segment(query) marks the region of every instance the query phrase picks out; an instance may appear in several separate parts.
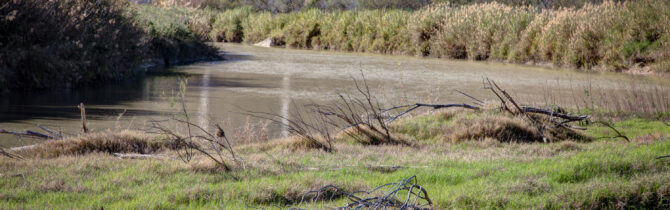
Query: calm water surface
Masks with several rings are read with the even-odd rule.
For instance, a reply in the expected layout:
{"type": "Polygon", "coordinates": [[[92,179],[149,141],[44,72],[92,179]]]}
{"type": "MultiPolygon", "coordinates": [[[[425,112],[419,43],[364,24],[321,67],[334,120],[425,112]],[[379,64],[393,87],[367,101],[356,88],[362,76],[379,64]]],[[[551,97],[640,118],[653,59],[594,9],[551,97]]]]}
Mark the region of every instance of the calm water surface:
{"type": "MultiPolygon", "coordinates": [[[[353,79],[360,80],[362,71],[374,94],[386,105],[396,105],[419,102],[450,103],[470,103],[469,99],[455,92],[456,89],[484,99],[492,99],[491,94],[482,88],[482,80],[489,77],[511,92],[521,101],[528,103],[546,103],[570,105],[571,101],[589,87],[615,92],[632,87],[666,88],[670,86],[668,79],[651,77],[598,73],[585,73],[566,70],[507,64],[364,54],[266,48],[242,45],[226,44],[220,46],[226,53],[227,60],[223,61],[195,64],[173,68],[174,73],[158,75],[148,75],[138,80],[73,91],[32,92],[8,94],[0,100],[0,129],[21,131],[26,129],[38,130],[37,125],[42,125],[71,134],[79,132],[79,112],[75,105],[81,102],[86,103],[89,127],[95,131],[121,129],[146,129],[149,121],[169,118],[177,110],[171,106],[172,97],[179,91],[180,78],[187,78],[186,105],[196,123],[207,126],[209,121],[223,122],[227,130],[234,130],[248,123],[255,123],[261,120],[247,116],[249,111],[266,112],[287,116],[291,109],[302,104],[315,103],[326,104],[335,100],[336,95],[342,93],[354,93],[353,79]]],[[[36,140],[0,135],[0,146],[10,147],[33,144],[36,140]]],[[[272,125],[267,128],[271,136],[283,136],[281,125],[272,125]]]]}

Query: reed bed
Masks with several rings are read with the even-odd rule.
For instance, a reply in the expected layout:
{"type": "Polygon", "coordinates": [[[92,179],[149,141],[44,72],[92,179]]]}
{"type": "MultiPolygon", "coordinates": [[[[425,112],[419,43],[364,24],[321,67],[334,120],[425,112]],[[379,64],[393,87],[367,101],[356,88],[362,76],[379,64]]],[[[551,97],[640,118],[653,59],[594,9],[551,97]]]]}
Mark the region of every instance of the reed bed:
{"type": "Polygon", "coordinates": [[[254,43],[270,38],[278,45],[294,48],[320,49],[405,55],[413,55],[457,59],[490,60],[517,63],[548,65],[599,71],[618,71],[667,73],[670,69],[670,2],[644,0],[631,2],[606,1],[600,4],[587,4],[577,8],[539,9],[531,6],[512,6],[497,2],[456,6],[448,4],[433,5],[417,10],[383,9],[367,10],[325,11],[317,9],[303,10],[299,12],[275,14],[268,12],[254,12],[254,8],[246,7],[225,10],[216,16],[210,38],[218,41],[254,43]]]}

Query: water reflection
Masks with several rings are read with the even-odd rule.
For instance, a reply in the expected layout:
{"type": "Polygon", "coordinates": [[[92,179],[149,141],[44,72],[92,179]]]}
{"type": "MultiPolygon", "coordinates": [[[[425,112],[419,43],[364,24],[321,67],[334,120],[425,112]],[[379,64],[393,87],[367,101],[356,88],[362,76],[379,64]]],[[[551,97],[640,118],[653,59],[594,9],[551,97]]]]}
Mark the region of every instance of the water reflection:
{"type": "Polygon", "coordinates": [[[282,86],[281,107],[282,125],[281,129],[282,135],[283,137],[287,137],[289,134],[288,130],[289,118],[290,91],[290,73],[287,72],[283,74],[282,82],[282,86]]]}
{"type": "Polygon", "coordinates": [[[205,69],[202,78],[202,82],[200,86],[200,105],[198,109],[198,111],[200,114],[199,121],[200,127],[205,128],[203,129],[209,130],[208,115],[209,117],[209,103],[210,95],[209,97],[211,70],[209,69],[205,69]]]}

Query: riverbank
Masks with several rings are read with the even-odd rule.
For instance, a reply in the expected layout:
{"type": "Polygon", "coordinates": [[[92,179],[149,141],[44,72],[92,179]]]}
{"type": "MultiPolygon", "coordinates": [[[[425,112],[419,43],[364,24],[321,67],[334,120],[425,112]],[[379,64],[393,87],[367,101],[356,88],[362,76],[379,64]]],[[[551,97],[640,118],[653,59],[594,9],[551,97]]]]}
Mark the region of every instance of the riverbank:
{"type": "MultiPolygon", "coordinates": [[[[273,206],[319,208],[341,206],[349,202],[345,197],[332,191],[323,191],[332,197],[301,201],[305,193],[331,184],[345,191],[370,190],[378,186],[416,176],[419,185],[426,190],[434,208],[597,208],[631,207],[663,208],[670,197],[670,169],[667,160],[654,158],[667,154],[670,149],[670,130],[660,121],[631,119],[615,122],[614,126],[630,137],[631,141],[606,138],[593,141],[566,140],[549,143],[504,143],[492,138],[468,141],[442,141],[440,136],[447,138],[449,133],[433,132],[414,132],[404,129],[415,125],[427,129],[440,129],[434,126],[454,123],[442,113],[405,118],[393,124],[394,130],[414,139],[414,145],[392,144],[369,145],[353,140],[338,141],[333,144],[335,150],[330,152],[296,143],[303,140],[292,138],[250,144],[236,143],[235,150],[245,163],[226,171],[204,156],[197,155],[187,164],[178,159],[183,152],[174,151],[175,145],[160,136],[134,131],[117,131],[86,135],[43,144],[19,153],[25,160],[0,158],[0,194],[1,206],[5,208],[27,207],[78,208],[216,208],[232,209],[273,206]],[[119,158],[112,153],[147,153],[150,157],[119,158]]],[[[597,137],[612,135],[605,126],[587,125],[586,135],[597,137]]],[[[315,198],[308,194],[305,198],[315,198]]]]}
{"type": "Polygon", "coordinates": [[[485,60],[570,68],[591,71],[608,71],[665,75],[670,71],[670,12],[670,2],[644,0],[619,3],[608,1],[604,3],[576,8],[543,10],[539,13],[534,7],[512,6],[495,3],[475,4],[458,6],[434,5],[415,11],[391,9],[373,10],[335,11],[326,12],[314,9],[291,13],[274,14],[267,12],[257,12],[250,8],[237,8],[216,13],[209,37],[213,41],[255,43],[270,39],[273,45],[294,48],[330,50],[433,57],[456,59],[485,60]]]}
{"type": "Polygon", "coordinates": [[[90,85],[105,81],[113,81],[133,77],[141,66],[151,63],[165,65],[171,65],[209,58],[220,58],[217,48],[205,44],[205,39],[194,34],[186,25],[189,19],[162,8],[151,10],[139,10],[136,5],[123,1],[108,0],[98,1],[75,0],[55,1],[40,0],[36,1],[20,0],[9,2],[0,9],[0,14],[6,14],[0,21],[0,92],[21,89],[71,89],[90,85]],[[162,18],[149,19],[144,18],[151,15],[175,17],[170,19],[162,18]]]}

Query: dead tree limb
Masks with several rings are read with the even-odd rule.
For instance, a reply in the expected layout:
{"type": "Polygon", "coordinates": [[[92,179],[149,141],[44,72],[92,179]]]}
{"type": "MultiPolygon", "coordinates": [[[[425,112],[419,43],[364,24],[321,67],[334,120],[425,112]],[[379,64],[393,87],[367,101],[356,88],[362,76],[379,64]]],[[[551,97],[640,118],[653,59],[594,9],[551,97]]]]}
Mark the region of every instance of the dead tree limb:
{"type": "Polygon", "coordinates": [[[513,104],[519,113],[524,114],[526,114],[525,113],[518,104],[506,91],[502,89],[493,81],[488,80],[495,86],[495,88],[500,92],[506,97],[509,102],[513,104]]]}
{"type": "MultiPolygon", "coordinates": [[[[620,132],[613,126],[609,123],[604,121],[595,121],[592,123],[596,123],[601,124],[609,128],[617,134],[617,136],[611,137],[610,138],[622,138],[626,140],[628,142],[630,142],[630,139],[626,136],[624,135],[620,132]]],[[[607,138],[609,137],[600,137],[603,138],[607,138]]]]}
{"type": "Polygon", "coordinates": [[[492,91],[492,93],[498,97],[501,102],[502,108],[512,114],[516,114],[510,110],[505,101],[503,98],[493,87],[493,85],[491,81],[487,78],[484,84],[484,89],[488,89],[492,91]],[[488,82],[488,86],[487,84],[488,82]]]}
{"type": "Polygon", "coordinates": [[[63,137],[61,132],[57,132],[52,130],[45,126],[39,125],[38,126],[39,128],[49,133],[54,137],[61,138],[63,137]]]}
{"type": "Polygon", "coordinates": [[[302,205],[308,202],[325,201],[332,201],[341,197],[347,198],[348,202],[346,205],[335,209],[385,209],[389,208],[394,209],[430,209],[434,206],[432,200],[428,197],[428,193],[426,189],[419,185],[416,176],[411,176],[410,178],[404,179],[398,182],[385,184],[368,191],[362,191],[348,192],[340,188],[333,185],[327,185],[319,189],[310,191],[304,194],[297,208],[289,208],[292,209],[305,209],[302,205]]]}
{"type": "Polygon", "coordinates": [[[145,154],[125,153],[113,153],[114,156],[120,159],[170,159],[175,160],[176,158],[165,155],[155,155],[145,154]]]}
{"type": "Polygon", "coordinates": [[[459,90],[454,90],[457,92],[463,95],[476,101],[475,104],[480,105],[478,106],[482,106],[484,103],[483,101],[477,98],[470,95],[459,90]]]}
{"type": "Polygon", "coordinates": [[[525,107],[525,106],[520,109],[524,111],[525,112],[534,113],[547,115],[552,117],[556,117],[571,121],[580,121],[585,120],[590,118],[590,116],[586,115],[571,115],[550,110],[531,107],[525,107]]]}
{"type": "Polygon", "coordinates": [[[418,108],[423,107],[427,107],[435,109],[457,107],[475,110],[479,110],[480,108],[479,107],[467,104],[434,104],[414,103],[416,104],[408,105],[398,106],[382,110],[382,112],[386,112],[397,109],[410,107],[412,107],[396,115],[390,117],[388,121],[389,123],[394,121],[400,117],[418,108]]]}
{"type": "Polygon", "coordinates": [[[0,148],[0,155],[7,157],[11,159],[24,159],[21,156],[17,155],[11,153],[6,151],[4,148],[0,148]]]}
{"type": "Polygon", "coordinates": [[[21,132],[7,131],[9,130],[0,129],[0,134],[9,134],[14,135],[20,137],[25,137],[41,139],[55,139],[55,137],[42,133],[34,131],[26,130],[28,131],[21,132]]]}

